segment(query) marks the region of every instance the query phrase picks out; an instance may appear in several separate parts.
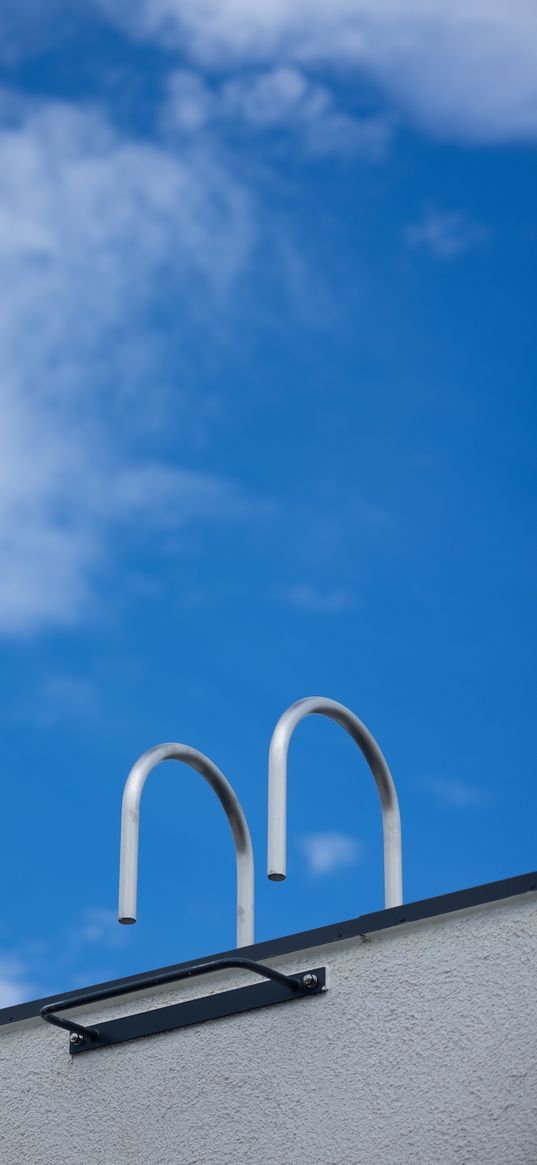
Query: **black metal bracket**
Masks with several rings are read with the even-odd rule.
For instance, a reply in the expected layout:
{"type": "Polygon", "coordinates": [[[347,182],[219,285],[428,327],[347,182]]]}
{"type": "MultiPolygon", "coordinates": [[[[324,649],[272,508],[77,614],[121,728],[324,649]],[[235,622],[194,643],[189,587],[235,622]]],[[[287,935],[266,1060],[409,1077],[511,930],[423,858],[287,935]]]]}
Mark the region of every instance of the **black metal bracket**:
{"type": "Polygon", "coordinates": [[[182,970],[157,974],[152,977],[129,981],[128,987],[103,988],[72,999],[55,1001],[43,1007],[40,1013],[42,1019],[70,1032],[69,1052],[73,1055],[139,1038],[193,1025],[202,1022],[321,993],[325,989],[326,975],[324,967],[287,976],[266,965],[244,958],[237,957],[214,960],[182,970]],[[106,1000],[116,996],[157,987],[214,972],[238,968],[254,973],[265,979],[263,983],[223,992],[101,1023],[97,1026],[84,1026],[72,1020],[59,1016],[57,1012],[106,1000]]]}

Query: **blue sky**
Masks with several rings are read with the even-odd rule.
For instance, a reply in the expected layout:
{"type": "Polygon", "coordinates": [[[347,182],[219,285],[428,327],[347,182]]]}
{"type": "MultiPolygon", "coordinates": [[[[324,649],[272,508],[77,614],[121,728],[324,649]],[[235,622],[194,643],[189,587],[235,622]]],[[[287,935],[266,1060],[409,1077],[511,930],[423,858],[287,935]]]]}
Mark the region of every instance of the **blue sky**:
{"type": "Polygon", "coordinates": [[[347,703],[376,735],[392,769],[402,808],[406,899],[416,899],[535,868],[535,486],[537,29],[533,4],[458,0],[449,7],[401,0],[246,4],[245,0],[88,0],[78,5],[24,1],[0,17],[0,253],[2,263],[0,493],[3,809],[0,1001],[8,1003],[233,946],[234,864],[228,825],[208,787],[185,767],[168,763],[152,776],[142,803],[139,923],[123,929],[115,922],[121,793],[127,773],[140,752],[161,741],[179,740],[207,752],[236,787],[250,824],[257,860],[257,937],[263,938],[337,920],[382,906],[381,820],[373,782],[353,743],[333,724],[313,717],[297,730],[289,763],[289,881],[273,886],[265,878],[267,749],[277,716],[296,698],[320,693],[347,703]]]}

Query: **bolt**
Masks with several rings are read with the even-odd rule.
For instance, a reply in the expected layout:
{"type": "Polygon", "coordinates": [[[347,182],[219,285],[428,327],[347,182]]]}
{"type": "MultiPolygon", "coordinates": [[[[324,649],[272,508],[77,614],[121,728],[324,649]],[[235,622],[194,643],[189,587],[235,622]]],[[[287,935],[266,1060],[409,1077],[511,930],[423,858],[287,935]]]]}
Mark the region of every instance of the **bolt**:
{"type": "Polygon", "coordinates": [[[79,1045],[84,1041],[84,1036],[79,1033],[73,1032],[70,1036],[70,1043],[73,1045],[79,1045]]]}
{"type": "Polygon", "coordinates": [[[313,989],[318,983],[318,979],[316,975],[309,972],[303,975],[303,985],[308,988],[313,989]]]}

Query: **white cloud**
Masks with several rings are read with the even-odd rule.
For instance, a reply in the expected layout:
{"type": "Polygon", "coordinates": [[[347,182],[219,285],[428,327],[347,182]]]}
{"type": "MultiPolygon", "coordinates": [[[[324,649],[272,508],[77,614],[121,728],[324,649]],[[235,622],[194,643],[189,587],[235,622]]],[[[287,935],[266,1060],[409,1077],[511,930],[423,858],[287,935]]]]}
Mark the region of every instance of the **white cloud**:
{"type": "Polygon", "coordinates": [[[150,38],[212,66],[262,65],[279,66],[294,64],[345,70],[359,82],[364,77],[430,131],[457,139],[487,142],[532,139],[537,135],[537,7],[533,0],[454,0],[444,5],[435,0],[334,0],[330,5],[323,0],[258,0],[196,0],[97,0],[101,8],[132,35],[150,38]]]}
{"type": "Polygon", "coordinates": [[[122,945],[127,938],[125,928],[118,923],[117,914],[113,909],[99,907],[91,907],[84,912],[79,927],[71,934],[71,940],[77,948],[80,945],[96,945],[102,948],[116,948],[122,945]]]}
{"type": "Polygon", "coordinates": [[[14,3],[9,1],[0,6],[0,60],[10,65],[43,49],[56,47],[59,40],[69,35],[74,23],[74,13],[67,8],[64,0],[47,0],[46,5],[40,0],[18,0],[14,3]]]}
{"type": "Polygon", "coordinates": [[[353,866],[362,860],[364,851],[362,843],[348,834],[336,832],[326,832],[307,835],[300,839],[299,845],[306,861],[309,872],[315,876],[333,873],[340,869],[353,866]]]}
{"type": "Polygon", "coordinates": [[[458,257],[470,250],[486,243],[490,235],[485,227],[472,221],[461,212],[445,212],[429,208],[420,220],[408,226],[404,233],[405,240],[412,247],[425,250],[441,260],[448,260],[458,257]]]}
{"type": "Polygon", "coordinates": [[[320,589],[309,583],[302,582],[279,588],[275,595],[279,600],[308,614],[340,614],[353,610],[356,606],[356,598],[346,587],[338,587],[326,590],[320,589]]]}
{"type": "Polygon", "coordinates": [[[384,156],[391,137],[391,121],[384,115],[352,116],[338,107],[333,95],[327,87],[312,80],[294,65],[274,69],[240,72],[232,78],[211,86],[201,73],[190,70],[177,70],[168,83],[168,95],[163,114],[163,122],[167,130],[196,133],[214,126],[221,130],[242,128],[254,132],[291,133],[300,143],[305,153],[311,157],[364,155],[370,160],[379,160],[384,156]]]}
{"type": "Polygon", "coordinates": [[[21,1002],[27,997],[24,983],[14,978],[7,977],[0,975],[0,1007],[8,1007],[16,1005],[21,1002]]]}
{"type": "Polygon", "coordinates": [[[0,1007],[9,1007],[18,1004],[31,996],[33,987],[27,975],[26,969],[19,959],[0,955],[0,1007]]]}
{"type": "Polygon", "coordinates": [[[489,804],[490,798],[486,791],[468,782],[458,779],[439,777],[435,777],[423,782],[423,787],[444,806],[462,809],[482,808],[489,804]]]}
{"type": "Polygon", "coordinates": [[[10,722],[30,724],[45,729],[87,720],[95,717],[100,705],[100,694],[95,684],[86,677],[56,670],[47,675],[30,690],[26,690],[21,700],[4,710],[4,717],[10,722]]]}
{"type": "Polygon", "coordinates": [[[106,968],[100,976],[96,966],[86,970],[88,958],[95,960],[120,948],[129,940],[126,931],[118,922],[115,910],[107,907],[88,907],[82,911],[76,925],[59,932],[55,941],[26,941],[17,953],[0,952],[0,1007],[10,1007],[29,999],[49,993],[57,988],[58,980],[62,977],[72,986],[108,977],[115,972],[106,968]],[[35,969],[30,974],[28,969],[30,965],[35,969]],[[36,969],[46,974],[34,974],[36,969]]]}
{"type": "Polygon", "coordinates": [[[248,262],[256,230],[250,196],[222,163],[191,147],[179,158],[157,146],[119,136],[102,113],[58,104],[23,104],[9,97],[0,138],[0,254],[4,291],[0,301],[0,554],[0,633],[18,635],[77,621],[92,607],[96,581],[113,554],[119,525],[139,536],[196,520],[220,520],[244,516],[249,507],[238,486],[202,472],[194,472],[154,459],[145,450],[150,436],[164,424],[166,393],[174,392],[174,417],[180,413],[181,385],[162,385],[160,338],[149,323],[156,306],[174,303],[173,336],[175,363],[198,317],[219,317],[234,284],[248,262]]]}

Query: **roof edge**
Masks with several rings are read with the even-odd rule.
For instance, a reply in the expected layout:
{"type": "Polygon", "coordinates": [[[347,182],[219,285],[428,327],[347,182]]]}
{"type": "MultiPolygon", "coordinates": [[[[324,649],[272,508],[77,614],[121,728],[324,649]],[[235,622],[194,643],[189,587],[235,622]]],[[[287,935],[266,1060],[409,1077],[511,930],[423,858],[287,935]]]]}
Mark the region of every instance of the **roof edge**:
{"type": "MultiPolygon", "coordinates": [[[[537,871],[520,875],[379,911],[341,922],[256,943],[240,950],[241,956],[262,960],[355,937],[395,928],[402,924],[415,922],[506,899],[537,890],[537,871]]],[[[148,971],[99,984],[64,992],[0,1009],[0,1026],[31,1019],[38,1017],[42,1007],[58,999],[72,1000],[74,1006],[78,997],[107,986],[127,986],[139,979],[141,989],[145,980],[162,971],[181,970],[219,958],[226,958],[238,953],[235,949],[201,957],[160,969],[148,971]]]]}

